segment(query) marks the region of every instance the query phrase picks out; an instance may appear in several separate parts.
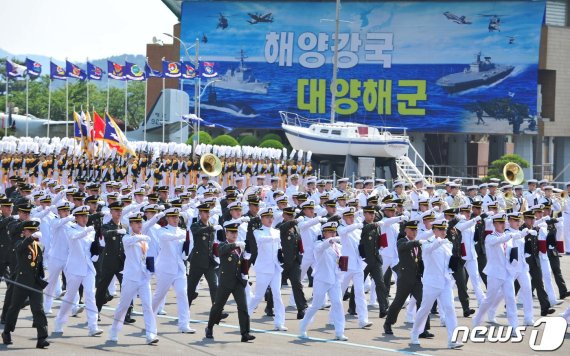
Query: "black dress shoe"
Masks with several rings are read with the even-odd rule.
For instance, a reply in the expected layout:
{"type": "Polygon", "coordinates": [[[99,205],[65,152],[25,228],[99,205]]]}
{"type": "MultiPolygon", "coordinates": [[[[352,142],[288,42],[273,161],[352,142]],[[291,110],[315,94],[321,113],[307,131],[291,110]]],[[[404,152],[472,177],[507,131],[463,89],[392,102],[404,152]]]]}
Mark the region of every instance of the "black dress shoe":
{"type": "Polygon", "coordinates": [[[299,310],[297,313],[297,320],[302,320],[304,318],[305,314],[305,310],[303,309],[304,310],[299,310]]]}
{"type": "Polygon", "coordinates": [[[439,314],[437,309],[433,309],[429,312],[434,315],[438,315],[439,314]]]}
{"type": "Polygon", "coordinates": [[[427,331],[425,331],[418,335],[419,338],[433,338],[434,336],[434,334],[433,334],[426,330],[427,331]]]}
{"type": "Polygon", "coordinates": [[[464,317],[468,317],[476,312],[475,311],[474,309],[467,309],[469,310],[465,310],[463,313],[464,317]]]}
{"type": "Polygon", "coordinates": [[[6,321],[5,322],[5,318],[1,318],[0,320],[0,324],[5,325],[6,321]]]}
{"type": "Polygon", "coordinates": [[[214,338],[213,335],[213,329],[208,327],[206,327],[205,330],[205,337],[209,339],[213,339],[214,338]]]}
{"type": "Polygon", "coordinates": [[[355,310],[356,309],[349,308],[348,310],[348,314],[352,316],[358,315],[357,314],[355,310]]]}
{"type": "Polygon", "coordinates": [[[385,311],[380,311],[379,317],[381,318],[385,318],[386,317],[388,313],[385,311]]]}
{"type": "Polygon", "coordinates": [[[570,296],[570,291],[569,291],[565,293],[560,296],[560,299],[565,299],[565,298],[570,296]]]}
{"type": "Polygon", "coordinates": [[[199,294],[196,292],[194,292],[191,297],[190,302],[191,302],[197,298],[199,294]]]}
{"type": "Polygon", "coordinates": [[[393,332],[390,324],[386,322],[387,323],[384,323],[383,327],[384,331],[384,334],[391,335],[393,335],[393,332]]]}
{"type": "Polygon", "coordinates": [[[350,298],[350,294],[348,291],[344,293],[343,297],[343,301],[349,300],[350,298]]]}
{"type": "Polygon", "coordinates": [[[128,316],[126,317],[125,318],[124,323],[127,324],[131,324],[137,321],[136,320],[136,319],[131,318],[133,317],[128,316]]]}
{"type": "Polygon", "coordinates": [[[39,338],[36,344],[36,348],[41,349],[43,349],[49,346],[50,344],[45,338],[41,338],[40,340],[39,338]]]}
{"type": "Polygon", "coordinates": [[[255,336],[253,336],[248,333],[244,334],[243,334],[241,338],[241,342],[246,342],[251,341],[255,339],[255,336]]]}
{"type": "Polygon", "coordinates": [[[101,318],[102,317],[98,316],[98,322],[101,322],[101,318]]]}
{"type": "Polygon", "coordinates": [[[229,317],[229,314],[227,313],[222,313],[220,317],[220,320],[223,320],[229,317]]]}
{"type": "Polygon", "coordinates": [[[272,308],[265,308],[265,312],[266,316],[272,317],[275,316],[275,315],[272,308]]]}
{"type": "Polygon", "coordinates": [[[2,340],[4,345],[8,345],[12,344],[11,334],[8,332],[3,332],[2,335],[2,340]]]}
{"type": "Polygon", "coordinates": [[[545,309],[541,310],[541,316],[546,316],[550,314],[552,314],[556,311],[554,309],[550,308],[549,309],[545,309]]]}

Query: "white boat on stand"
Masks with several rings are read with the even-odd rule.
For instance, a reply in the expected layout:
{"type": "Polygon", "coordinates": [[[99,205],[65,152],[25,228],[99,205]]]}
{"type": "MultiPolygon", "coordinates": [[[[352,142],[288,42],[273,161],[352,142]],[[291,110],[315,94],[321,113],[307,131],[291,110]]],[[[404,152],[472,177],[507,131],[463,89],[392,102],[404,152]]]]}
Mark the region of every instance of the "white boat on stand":
{"type": "Polygon", "coordinates": [[[329,155],[339,155],[343,156],[350,155],[360,157],[388,157],[397,158],[406,155],[410,146],[410,141],[405,128],[389,127],[377,127],[358,123],[322,121],[318,119],[305,118],[295,113],[279,111],[282,121],[282,127],[292,147],[297,150],[310,151],[314,154],[329,155]],[[395,134],[389,131],[403,132],[401,134],[395,134]]]}

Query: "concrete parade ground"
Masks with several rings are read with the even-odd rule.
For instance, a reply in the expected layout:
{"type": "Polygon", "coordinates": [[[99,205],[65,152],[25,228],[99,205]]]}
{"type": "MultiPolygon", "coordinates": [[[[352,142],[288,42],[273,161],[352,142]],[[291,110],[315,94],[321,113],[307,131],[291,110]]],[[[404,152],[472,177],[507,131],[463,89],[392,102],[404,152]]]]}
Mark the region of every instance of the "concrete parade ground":
{"type": "MultiPolygon", "coordinates": [[[[14,344],[9,346],[0,345],[0,351],[16,355],[89,355],[93,354],[158,355],[190,354],[196,355],[328,355],[396,354],[421,355],[523,355],[536,353],[529,346],[532,327],[527,328],[523,341],[519,343],[475,343],[467,341],[464,347],[458,350],[447,350],[446,329],[440,326],[439,317],[432,315],[431,330],[436,336],[432,339],[420,339],[421,346],[409,345],[411,325],[406,323],[406,309],[400,312],[398,322],[393,326],[394,336],[383,335],[382,327],[384,320],[378,318],[379,310],[375,307],[369,307],[369,320],[375,324],[367,329],[359,329],[357,317],[347,315],[345,335],[349,338],[347,342],[334,341],[334,328],[325,326],[328,320],[328,310],[320,310],[308,330],[309,340],[298,339],[299,324],[295,308],[288,307],[286,311],[287,332],[273,331],[273,319],[264,315],[265,301],[261,303],[252,318],[251,327],[255,341],[241,344],[236,307],[231,296],[225,310],[230,315],[224,322],[214,328],[214,340],[205,339],[204,332],[211,304],[206,282],[202,281],[199,288],[199,296],[191,307],[191,327],[198,331],[194,334],[183,334],[178,332],[176,321],[176,303],[173,290],[169,292],[166,305],[167,315],[158,315],[157,320],[160,341],[154,346],[145,345],[144,324],[139,300],[135,300],[135,324],[123,326],[117,344],[106,342],[115,307],[119,300],[118,295],[103,309],[99,326],[104,332],[100,337],[88,337],[85,312],[70,318],[62,336],[53,337],[54,318],[62,302],[56,300],[53,308],[54,314],[48,315],[48,326],[51,344],[47,350],[35,350],[36,330],[32,328],[32,319],[29,306],[21,311],[16,330],[12,334],[14,344]]],[[[464,318],[456,293],[456,309],[459,325],[471,326],[471,318],[464,318]]],[[[566,355],[570,349],[570,333],[566,333],[563,345],[551,354],[566,355]]],[[[570,283],[570,256],[563,256],[561,262],[563,275],[570,283]]],[[[507,325],[505,311],[502,306],[497,309],[497,320],[500,325],[507,325]]],[[[557,316],[570,306],[570,300],[565,300],[563,304],[556,306],[553,316],[557,316]]],[[[291,292],[290,286],[284,286],[281,293],[286,306],[291,292]]],[[[535,321],[539,319],[540,311],[535,297],[535,321]]],[[[0,300],[4,299],[6,285],[2,283],[0,289],[0,300]]],[[[471,306],[476,309],[476,299],[470,288],[471,306]]],[[[304,292],[308,298],[311,294],[311,290],[305,282],[304,292]]],[[[522,306],[518,305],[519,322],[522,322],[522,306]]],[[[395,296],[395,284],[391,288],[391,296],[395,296]]],[[[349,305],[347,300],[344,304],[345,312],[349,305]]],[[[538,334],[538,341],[542,336],[542,329],[538,334]]]]}

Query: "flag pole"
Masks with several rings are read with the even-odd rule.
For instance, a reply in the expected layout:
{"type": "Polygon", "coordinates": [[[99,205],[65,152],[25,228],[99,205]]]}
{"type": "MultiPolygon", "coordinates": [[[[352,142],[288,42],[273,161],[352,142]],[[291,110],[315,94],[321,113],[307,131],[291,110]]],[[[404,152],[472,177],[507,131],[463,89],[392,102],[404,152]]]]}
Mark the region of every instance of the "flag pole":
{"type": "MultiPolygon", "coordinates": [[[[49,138],[50,131],[50,127],[51,109],[51,89],[52,81],[51,76],[50,76],[48,88],[48,110],[47,121],[48,119],[47,126],[47,137],[49,138]]],[[[50,64],[51,62],[51,57],[50,59],[50,64]]]]}
{"type": "MultiPolygon", "coordinates": [[[[143,126],[144,124],[143,131],[143,141],[147,142],[146,141],[147,125],[147,111],[148,87],[148,83],[150,79],[150,76],[146,78],[145,83],[145,94],[144,105],[144,109],[143,126]]],[[[147,56],[147,60],[148,62],[148,58],[147,56]]]]}
{"type": "MultiPolygon", "coordinates": [[[[86,97],[87,103],[87,110],[90,110],[88,109],[89,107],[89,74],[87,70],[86,83],[86,91],[87,99],[86,97]]],[[[88,56],[87,58],[87,64],[89,61],[88,56]]]]}
{"type": "Polygon", "coordinates": [[[9,116],[12,116],[9,113],[9,109],[8,105],[9,101],[8,102],[9,90],[9,84],[8,86],[9,77],[10,76],[6,75],[6,81],[5,100],[5,116],[4,120],[5,132],[5,136],[7,136],[8,130],[8,120],[9,116]]]}
{"type": "Polygon", "coordinates": [[[110,86],[109,79],[109,73],[107,73],[107,90],[106,107],[106,111],[108,114],[109,108],[109,91],[110,89],[109,84],[110,86]]]}
{"type": "Polygon", "coordinates": [[[128,79],[125,78],[125,110],[124,117],[125,131],[124,129],[125,136],[125,138],[127,133],[128,119],[128,79]]]}
{"type": "Polygon", "coordinates": [[[162,81],[162,95],[161,93],[162,99],[162,141],[164,144],[165,138],[165,79],[163,76],[162,81]]]}
{"type": "MultiPolygon", "coordinates": [[[[65,84],[66,92],[66,116],[65,118],[66,122],[70,120],[68,120],[69,116],[69,99],[68,86],[69,78],[66,78],[66,86],[65,84]]],[[[66,124],[66,137],[69,137],[69,126],[70,125],[66,124]]]]}
{"type": "Polygon", "coordinates": [[[29,117],[28,115],[29,113],[29,73],[28,74],[26,77],[26,137],[28,137],[28,133],[29,117]]]}
{"type": "MultiPolygon", "coordinates": [[[[182,120],[180,120],[180,128],[179,132],[180,138],[180,144],[184,143],[183,142],[182,131],[183,126],[182,125],[182,120]]],[[[182,113],[182,100],[179,100],[179,114],[177,115],[181,115],[182,113]]],[[[183,83],[184,79],[182,78],[180,78],[180,90],[182,93],[183,89],[183,83]]],[[[179,95],[181,94],[180,92],[179,95]]]]}

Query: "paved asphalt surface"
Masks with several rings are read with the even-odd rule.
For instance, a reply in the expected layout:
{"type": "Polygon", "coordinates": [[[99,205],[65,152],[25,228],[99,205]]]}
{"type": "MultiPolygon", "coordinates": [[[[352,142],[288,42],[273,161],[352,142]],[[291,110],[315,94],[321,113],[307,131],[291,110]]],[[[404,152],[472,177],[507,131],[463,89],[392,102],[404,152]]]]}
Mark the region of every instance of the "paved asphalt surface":
{"type": "MultiPolygon", "coordinates": [[[[522,343],[479,343],[467,342],[461,350],[447,350],[446,329],[440,326],[439,318],[432,316],[432,330],[436,337],[429,340],[421,339],[421,346],[409,346],[411,325],[405,323],[405,310],[401,311],[398,321],[393,327],[394,335],[388,336],[382,334],[383,319],[378,318],[379,309],[369,306],[369,316],[374,325],[367,329],[359,329],[357,317],[347,316],[346,330],[347,342],[334,341],[334,328],[325,326],[328,319],[327,310],[319,311],[309,329],[309,340],[298,339],[299,322],[296,318],[296,309],[289,307],[286,311],[287,332],[272,331],[273,325],[272,318],[264,316],[263,310],[265,303],[261,303],[252,318],[251,328],[256,340],[249,343],[241,343],[235,304],[231,298],[225,309],[230,315],[225,321],[214,329],[215,340],[204,339],[204,330],[211,304],[205,281],[200,285],[199,296],[191,309],[192,327],[197,330],[196,334],[182,334],[177,332],[176,317],[176,304],[173,291],[169,291],[166,308],[168,315],[158,317],[157,321],[160,340],[156,346],[145,345],[143,315],[134,315],[136,322],[131,325],[125,325],[119,335],[118,344],[106,343],[115,305],[119,302],[117,297],[102,310],[100,327],[105,332],[99,337],[87,336],[86,313],[70,318],[62,337],[49,336],[50,346],[47,350],[35,350],[35,331],[32,327],[32,320],[29,306],[22,311],[13,338],[14,344],[9,346],[0,345],[0,352],[25,355],[36,354],[78,355],[114,353],[136,355],[151,354],[158,355],[190,353],[194,355],[239,355],[243,354],[272,355],[314,355],[318,353],[329,355],[389,354],[448,355],[508,355],[537,354],[528,346],[532,328],[528,328],[522,343]]],[[[563,256],[561,260],[563,275],[570,283],[570,256],[563,256]]],[[[559,355],[567,355],[570,350],[570,333],[566,333],[565,343],[556,351],[550,352],[559,355]]],[[[456,296],[456,308],[459,325],[471,325],[471,319],[463,317],[459,302],[456,296]]],[[[500,307],[497,313],[498,324],[507,325],[504,308],[500,307]]],[[[556,308],[556,316],[570,306],[570,297],[556,308]]],[[[282,291],[286,306],[291,290],[287,285],[282,291]]],[[[53,330],[55,314],[48,316],[50,336],[53,330]]],[[[0,300],[3,300],[6,286],[3,282],[0,287],[0,300]]],[[[535,298],[535,321],[539,318],[538,302],[535,298]]],[[[53,310],[56,314],[61,302],[55,301],[53,310]]],[[[476,307],[476,301],[471,291],[471,306],[476,307]]],[[[522,307],[518,306],[519,320],[522,323],[522,307]]],[[[135,310],[141,310],[138,299],[135,303],[135,310]]],[[[305,288],[305,294],[310,297],[311,289],[305,288]]],[[[395,285],[390,289],[394,296],[395,285]]],[[[541,325],[538,338],[542,337],[541,325]]],[[[345,311],[348,305],[345,301],[345,311]]]]}

